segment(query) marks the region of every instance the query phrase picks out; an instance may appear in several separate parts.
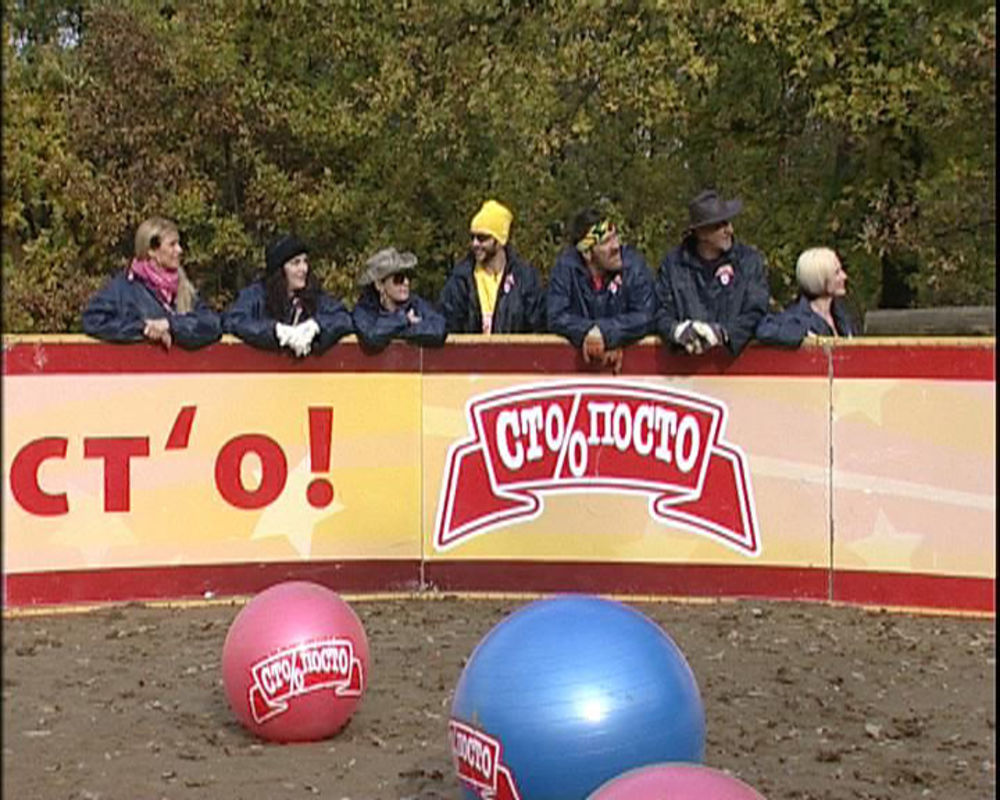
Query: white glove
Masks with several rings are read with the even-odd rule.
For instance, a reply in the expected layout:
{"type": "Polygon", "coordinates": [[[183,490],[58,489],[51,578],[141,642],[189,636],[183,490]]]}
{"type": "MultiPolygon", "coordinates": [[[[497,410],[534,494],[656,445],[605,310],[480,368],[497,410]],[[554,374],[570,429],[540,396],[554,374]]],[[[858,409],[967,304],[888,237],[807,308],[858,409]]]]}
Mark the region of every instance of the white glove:
{"type": "Polygon", "coordinates": [[[300,342],[310,345],[315,337],[320,331],[320,325],[313,319],[309,319],[296,326],[297,336],[300,342]]]}
{"type": "Polygon", "coordinates": [[[294,326],[290,338],[289,345],[298,357],[303,357],[309,353],[311,349],[311,343],[319,331],[319,324],[311,319],[294,326]]]}
{"type": "Polygon", "coordinates": [[[310,352],[312,341],[319,329],[319,325],[312,320],[308,320],[293,327],[289,337],[288,345],[298,357],[303,357],[310,352]]]}
{"type": "Polygon", "coordinates": [[[281,347],[289,346],[290,341],[293,329],[293,326],[281,323],[276,323],[275,327],[275,331],[278,342],[281,347]]]}

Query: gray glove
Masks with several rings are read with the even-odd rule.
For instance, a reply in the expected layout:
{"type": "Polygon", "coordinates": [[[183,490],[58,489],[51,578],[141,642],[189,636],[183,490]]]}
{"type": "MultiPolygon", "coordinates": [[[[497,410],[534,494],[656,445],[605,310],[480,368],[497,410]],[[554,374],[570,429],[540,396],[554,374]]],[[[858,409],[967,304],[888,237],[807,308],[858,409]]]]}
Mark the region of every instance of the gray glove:
{"type": "Polygon", "coordinates": [[[671,337],[675,343],[682,347],[690,354],[700,354],[703,349],[702,343],[696,332],[695,323],[691,319],[680,321],[674,328],[671,337]]]}
{"type": "Polygon", "coordinates": [[[694,321],[693,326],[695,333],[702,343],[704,350],[710,349],[728,341],[728,336],[723,328],[719,324],[699,321],[694,321]]]}

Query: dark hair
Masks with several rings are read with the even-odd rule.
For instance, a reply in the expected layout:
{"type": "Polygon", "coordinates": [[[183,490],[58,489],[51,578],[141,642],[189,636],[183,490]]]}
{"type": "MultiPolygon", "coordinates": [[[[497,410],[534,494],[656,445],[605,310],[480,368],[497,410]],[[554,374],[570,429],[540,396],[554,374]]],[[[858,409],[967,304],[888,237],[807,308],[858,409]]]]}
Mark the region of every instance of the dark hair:
{"type": "MultiPolygon", "coordinates": [[[[265,279],[265,307],[269,316],[278,321],[285,321],[288,317],[291,306],[291,299],[288,294],[287,281],[284,269],[278,269],[269,274],[265,279]]],[[[315,316],[320,288],[311,268],[307,274],[305,287],[294,293],[301,303],[307,319],[315,316]]]]}
{"type": "Polygon", "coordinates": [[[574,245],[583,238],[591,227],[606,217],[600,211],[593,207],[589,207],[578,212],[573,219],[569,227],[569,243],[574,245]]]}

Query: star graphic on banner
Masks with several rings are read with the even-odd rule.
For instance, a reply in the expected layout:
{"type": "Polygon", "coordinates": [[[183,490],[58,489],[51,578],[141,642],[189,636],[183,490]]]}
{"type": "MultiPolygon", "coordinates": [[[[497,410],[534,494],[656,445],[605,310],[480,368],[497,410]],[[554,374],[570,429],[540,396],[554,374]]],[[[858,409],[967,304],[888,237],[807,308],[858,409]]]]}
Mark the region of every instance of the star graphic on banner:
{"type": "Polygon", "coordinates": [[[871,535],[856,540],[844,547],[861,560],[866,566],[898,568],[913,566],[914,555],[923,542],[923,536],[901,531],[894,526],[883,511],[879,509],[871,535]]]}
{"type": "Polygon", "coordinates": [[[844,421],[853,417],[866,418],[876,427],[883,428],[883,418],[887,396],[894,390],[896,382],[874,380],[865,382],[857,381],[851,382],[849,387],[834,392],[833,405],[834,421],[844,421]]]}
{"type": "Polygon", "coordinates": [[[331,504],[322,508],[314,508],[308,501],[306,495],[309,484],[318,476],[311,471],[307,457],[289,471],[285,487],[280,496],[263,510],[250,536],[251,540],[283,536],[287,539],[298,554],[304,558],[311,555],[313,537],[317,525],[324,520],[345,510],[346,506],[335,498],[331,504]]]}
{"type": "Polygon", "coordinates": [[[109,552],[119,547],[136,545],[137,538],[122,516],[105,512],[103,495],[96,495],[71,482],[66,491],[72,497],[73,515],[68,515],[66,523],[58,528],[49,539],[50,543],[75,550],[81,554],[84,567],[108,567],[114,560],[108,558],[109,552]],[[80,519],[100,519],[100,525],[80,527],[80,519]]]}

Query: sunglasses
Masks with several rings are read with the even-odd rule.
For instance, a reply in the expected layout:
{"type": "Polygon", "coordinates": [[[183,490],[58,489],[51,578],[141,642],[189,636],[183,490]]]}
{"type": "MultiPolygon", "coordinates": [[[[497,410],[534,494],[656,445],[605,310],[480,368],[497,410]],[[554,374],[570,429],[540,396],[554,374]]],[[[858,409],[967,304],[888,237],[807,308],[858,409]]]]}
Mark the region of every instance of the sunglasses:
{"type": "Polygon", "coordinates": [[[404,283],[409,281],[409,275],[403,272],[399,272],[391,275],[389,279],[393,284],[397,285],[401,285],[404,283]]]}
{"type": "Polygon", "coordinates": [[[471,233],[471,240],[478,243],[486,243],[495,237],[491,236],[493,235],[482,233],[471,233]]]}

